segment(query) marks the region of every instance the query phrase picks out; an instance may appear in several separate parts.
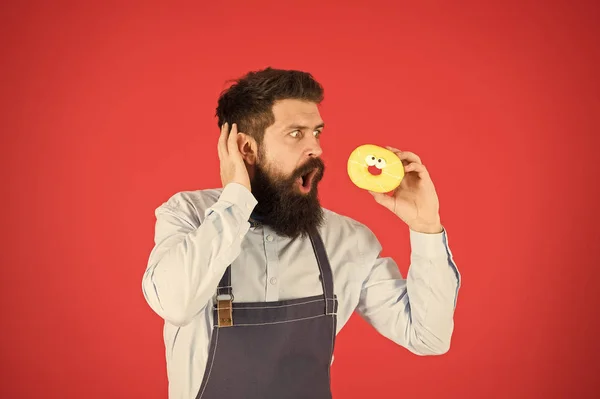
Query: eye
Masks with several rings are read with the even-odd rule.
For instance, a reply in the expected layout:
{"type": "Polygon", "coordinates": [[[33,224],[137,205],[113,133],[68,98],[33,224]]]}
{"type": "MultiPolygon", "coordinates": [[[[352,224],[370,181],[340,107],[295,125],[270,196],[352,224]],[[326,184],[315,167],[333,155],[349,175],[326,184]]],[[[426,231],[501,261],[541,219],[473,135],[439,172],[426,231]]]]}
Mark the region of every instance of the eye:
{"type": "Polygon", "coordinates": [[[379,169],[383,169],[386,165],[386,161],[384,159],[380,158],[378,159],[377,160],[375,166],[379,169]]]}
{"type": "Polygon", "coordinates": [[[376,157],[372,155],[368,155],[365,159],[366,164],[369,166],[374,166],[376,164],[377,160],[377,158],[376,157]]]}
{"type": "Polygon", "coordinates": [[[322,131],[320,130],[315,130],[313,133],[313,134],[315,137],[319,137],[321,135],[322,131]]]}
{"type": "Polygon", "coordinates": [[[299,130],[296,130],[292,132],[291,131],[290,136],[292,136],[294,138],[298,138],[301,133],[299,130]]]}

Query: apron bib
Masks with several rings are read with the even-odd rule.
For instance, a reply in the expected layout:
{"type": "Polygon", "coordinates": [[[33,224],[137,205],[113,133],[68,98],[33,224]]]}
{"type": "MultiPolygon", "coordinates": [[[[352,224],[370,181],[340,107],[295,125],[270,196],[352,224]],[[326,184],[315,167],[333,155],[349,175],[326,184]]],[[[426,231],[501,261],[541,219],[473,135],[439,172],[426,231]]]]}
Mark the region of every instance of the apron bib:
{"type": "Polygon", "coordinates": [[[217,304],[213,307],[214,323],[205,373],[196,399],[298,399],[302,398],[321,399],[331,399],[330,369],[335,342],[337,299],[334,294],[332,272],[322,240],[318,233],[313,233],[310,238],[320,271],[320,277],[324,294],[283,301],[235,303],[231,283],[231,266],[227,268],[217,288],[217,304]]]}

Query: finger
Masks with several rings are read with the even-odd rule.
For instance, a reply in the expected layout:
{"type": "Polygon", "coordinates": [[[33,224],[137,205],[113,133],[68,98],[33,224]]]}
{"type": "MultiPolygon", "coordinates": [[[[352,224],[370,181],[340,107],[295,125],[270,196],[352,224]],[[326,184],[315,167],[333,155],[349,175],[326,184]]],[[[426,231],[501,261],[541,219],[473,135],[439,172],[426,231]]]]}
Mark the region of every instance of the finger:
{"type": "Polygon", "coordinates": [[[221,127],[221,130],[218,142],[218,151],[219,159],[222,160],[227,154],[228,153],[226,143],[227,140],[228,124],[226,121],[221,127]]]}
{"type": "Polygon", "coordinates": [[[237,146],[237,141],[238,135],[237,124],[233,122],[232,126],[231,131],[227,140],[227,144],[228,154],[230,156],[241,156],[241,155],[237,146]]]}
{"type": "Polygon", "coordinates": [[[404,166],[408,165],[410,162],[406,160],[403,160],[400,156],[402,152],[402,151],[394,147],[386,146],[387,149],[391,151],[400,158],[403,165],[404,166]]]}
{"type": "Polygon", "coordinates": [[[404,161],[408,161],[410,163],[415,163],[422,164],[422,162],[419,156],[412,152],[408,151],[402,151],[398,154],[400,159],[404,161]]]}
{"type": "Polygon", "coordinates": [[[410,173],[408,172],[413,172],[417,173],[420,177],[423,177],[428,176],[428,171],[426,167],[423,164],[415,162],[411,162],[413,163],[410,163],[404,167],[405,172],[410,173]]]}
{"type": "Polygon", "coordinates": [[[368,191],[374,198],[377,203],[391,210],[393,210],[394,204],[394,199],[390,196],[387,195],[383,193],[379,193],[371,191],[368,191]]]}

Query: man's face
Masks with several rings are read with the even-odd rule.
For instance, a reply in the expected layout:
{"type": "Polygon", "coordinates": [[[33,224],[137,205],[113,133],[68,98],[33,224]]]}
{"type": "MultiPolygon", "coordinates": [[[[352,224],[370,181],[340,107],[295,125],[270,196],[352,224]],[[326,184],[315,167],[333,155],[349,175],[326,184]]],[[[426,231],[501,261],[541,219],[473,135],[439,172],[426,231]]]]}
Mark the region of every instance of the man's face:
{"type": "Polygon", "coordinates": [[[324,173],[324,165],[320,158],[322,152],[319,140],[323,125],[316,103],[297,100],[283,100],[273,105],[274,124],[267,128],[259,152],[251,185],[252,191],[258,201],[256,212],[265,219],[264,223],[270,226],[280,234],[294,237],[306,233],[320,225],[323,216],[318,197],[317,185],[324,173]]]}

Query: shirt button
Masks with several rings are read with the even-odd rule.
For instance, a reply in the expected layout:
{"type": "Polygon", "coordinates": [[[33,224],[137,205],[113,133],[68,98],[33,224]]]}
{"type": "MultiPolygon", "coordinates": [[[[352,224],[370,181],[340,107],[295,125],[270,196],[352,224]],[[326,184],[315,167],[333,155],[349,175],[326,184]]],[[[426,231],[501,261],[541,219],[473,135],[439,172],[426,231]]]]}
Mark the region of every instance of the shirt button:
{"type": "Polygon", "coordinates": [[[275,285],[277,282],[277,278],[274,277],[270,279],[270,283],[273,285],[275,285]]]}
{"type": "Polygon", "coordinates": [[[266,240],[270,242],[273,241],[273,237],[271,235],[267,235],[266,238],[266,240]]]}

